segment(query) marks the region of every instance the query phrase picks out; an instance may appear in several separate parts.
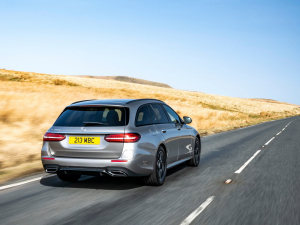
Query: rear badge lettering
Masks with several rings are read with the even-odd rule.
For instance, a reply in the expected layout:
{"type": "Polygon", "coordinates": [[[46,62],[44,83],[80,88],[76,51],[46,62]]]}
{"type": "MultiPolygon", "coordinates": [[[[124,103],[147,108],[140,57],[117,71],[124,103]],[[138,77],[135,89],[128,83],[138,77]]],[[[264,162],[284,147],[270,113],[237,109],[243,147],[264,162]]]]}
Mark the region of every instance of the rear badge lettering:
{"type": "Polygon", "coordinates": [[[54,132],[52,131],[57,132],[61,131],[61,129],[49,129],[48,132],[52,132],[50,131],[54,132]]]}

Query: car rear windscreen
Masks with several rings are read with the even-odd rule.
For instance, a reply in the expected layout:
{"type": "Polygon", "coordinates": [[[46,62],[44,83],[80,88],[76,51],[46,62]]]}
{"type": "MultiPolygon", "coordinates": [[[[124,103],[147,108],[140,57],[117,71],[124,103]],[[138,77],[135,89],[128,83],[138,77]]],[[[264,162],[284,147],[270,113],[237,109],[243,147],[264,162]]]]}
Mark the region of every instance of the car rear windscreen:
{"type": "Polygon", "coordinates": [[[65,109],[59,117],[54,124],[54,126],[69,126],[73,127],[80,126],[124,126],[128,124],[129,112],[128,108],[108,107],[70,107],[65,109]]]}

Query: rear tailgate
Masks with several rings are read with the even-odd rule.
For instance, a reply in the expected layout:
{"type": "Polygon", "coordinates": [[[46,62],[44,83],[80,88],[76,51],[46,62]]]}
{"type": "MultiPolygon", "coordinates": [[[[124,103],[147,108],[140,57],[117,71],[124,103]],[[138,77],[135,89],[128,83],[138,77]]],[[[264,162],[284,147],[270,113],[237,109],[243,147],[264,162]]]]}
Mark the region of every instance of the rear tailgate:
{"type": "Polygon", "coordinates": [[[49,142],[49,150],[51,155],[59,157],[71,157],[86,158],[109,159],[115,159],[121,157],[122,152],[124,143],[107,142],[104,138],[106,134],[113,134],[124,133],[125,126],[120,126],[116,127],[54,127],[53,128],[60,131],[55,133],[65,134],[66,138],[61,141],[57,141],[49,142]]]}
{"type": "Polygon", "coordinates": [[[65,135],[65,139],[58,141],[49,141],[49,151],[53,156],[62,157],[96,158],[99,159],[112,159],[119,158],[122,153],[124,142],[108,142],[104,139],[106,134],[124,134],[125,127],[128,123],[129,112],[128,108],[117,106],[89,105],[83,105],[79,106],[70,106],[65,109],[48,132],[59,133],[65,135]]]}

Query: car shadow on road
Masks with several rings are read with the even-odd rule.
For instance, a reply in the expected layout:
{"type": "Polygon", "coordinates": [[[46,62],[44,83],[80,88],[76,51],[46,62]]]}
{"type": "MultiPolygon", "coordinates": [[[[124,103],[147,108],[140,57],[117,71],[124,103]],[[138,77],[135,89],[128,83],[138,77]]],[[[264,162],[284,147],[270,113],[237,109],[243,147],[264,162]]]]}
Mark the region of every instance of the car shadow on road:
{"type": "MultiPolygon", "coordinates": [[[[116,190],[126,190],[133,189],[145,186],[143,183],[142,178],[138,177],[111,177],[107,176],[99,177],[87,176],[83,175],[78,181],[74,182],[62,181],[56,176],[51,177],[40,180],[40,184],[51,187],[64,188],[78,188],[83,189],[116,190]]],[[[167,173],[166,182],[168,182],[168,177],[177,172],[187,167],[185,163],[181,164],[168,170],[167,173]]]]}
{"type": "Polygon", "coordinates": [[[85,176],[83,175],[78,181],[74,182],[62,181],[56,176],[50,178],[42,179],[40,180],[40,184],[51,187],[66,188],[92,189],[107,190],[125,190],[134,189],[143,186],[143,184],[139,178],[125,178],[103,177],[85,176]]]}
{"type": "Polygon", "coordinates": [[[184,163],[180,164],[167,170],[167,177],[172,175],[178,172],[187,168],[187,166],[188,168],[187,163],[184,163]]]}

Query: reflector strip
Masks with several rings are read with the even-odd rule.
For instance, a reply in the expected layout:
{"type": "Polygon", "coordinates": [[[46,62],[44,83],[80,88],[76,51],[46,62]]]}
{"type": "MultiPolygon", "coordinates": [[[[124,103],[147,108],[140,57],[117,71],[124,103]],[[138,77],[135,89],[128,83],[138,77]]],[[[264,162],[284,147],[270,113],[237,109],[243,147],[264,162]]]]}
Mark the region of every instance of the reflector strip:
{"type": "Polygon", "coordinates": [[[55,158],[45,157],[43,157],[43,159],[48,160],[55,160],[55,158]]]}
{"type": "Polygon", "coordinates": [[[129,160],[111,160],[111,162],[127,162],[129,160]]]}

